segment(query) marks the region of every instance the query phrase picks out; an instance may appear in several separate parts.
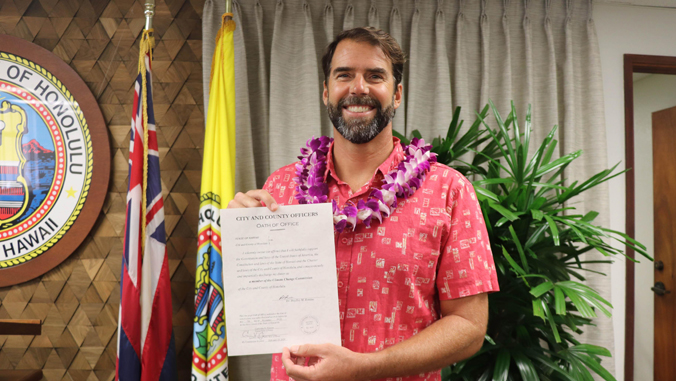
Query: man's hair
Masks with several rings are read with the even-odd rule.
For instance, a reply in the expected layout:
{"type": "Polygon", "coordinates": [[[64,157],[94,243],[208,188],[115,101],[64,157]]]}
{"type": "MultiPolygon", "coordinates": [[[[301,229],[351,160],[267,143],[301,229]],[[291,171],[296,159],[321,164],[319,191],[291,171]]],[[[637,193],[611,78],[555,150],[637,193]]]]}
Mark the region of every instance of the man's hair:
{"type": "Polygon", "coordinates": [[[373,46],[378,46],[390,61],[395,82],[395,87],[401,82],[403,74],[403,69],[405,61],[405,55],[401,48],[395,39],[387,33],[379,29],[371,27],[358,27],[341,32],[327,47],[322,59],[322,63],[325,79],[327,85],[331,69],[331,62],[337,46],[343,40],[351,40],[357,42],[366,42],[373,46]]]}

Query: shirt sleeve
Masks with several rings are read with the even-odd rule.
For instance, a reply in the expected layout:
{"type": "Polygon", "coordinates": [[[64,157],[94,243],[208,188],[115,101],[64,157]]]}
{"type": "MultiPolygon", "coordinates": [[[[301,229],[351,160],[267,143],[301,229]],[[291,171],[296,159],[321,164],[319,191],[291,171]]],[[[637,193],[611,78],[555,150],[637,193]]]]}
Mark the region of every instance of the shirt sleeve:
{"type": "Polygon", "coordinates": [[[450,230],[445,242],[440,251],[441,255],[437,276],[437,285],[440,300],[448,300],[488,292],[494,292],[499,290],[494,261],[483,215],[471,182],[457,172],[456,177],[450,187],[447,196],[447,209],[450,219],[450,230]]]}
{"type": "Polygon", "coordinates": [[[288,205],[293,203],[295,190],[295,183],[292,178],[295,177],[295,163],[281,168],[271,174],[266,181],[263,187],[263,189],[270,193],[279,205],[288,205]]]}

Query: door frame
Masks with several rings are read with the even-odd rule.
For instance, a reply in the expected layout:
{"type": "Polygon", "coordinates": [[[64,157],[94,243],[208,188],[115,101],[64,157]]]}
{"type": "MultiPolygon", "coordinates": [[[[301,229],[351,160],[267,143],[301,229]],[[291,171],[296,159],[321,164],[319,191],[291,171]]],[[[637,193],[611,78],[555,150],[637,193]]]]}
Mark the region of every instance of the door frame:
{"type": "MultiPolygon", "coordinates": [[[[670,74],[676,74],[676,57],[644,55],[624,54],[624,61],[625,141],[625,168],[634,168],[635,164],[634,157],[634,118],[633,73],[670,74]]],[[[634,353],[635,313],[635,263],[627,258],[626,264],[625,325],[625,352],[624,375],[625,381],[634,381],[634,353]]],[[[625,174],[626,198],[626,234],[635,239],[635,179],[634,172],[630,170],[625,174]]],[[[636,253],[627,245],[626,252],[628,257],[634,259],[636,253]]]]}

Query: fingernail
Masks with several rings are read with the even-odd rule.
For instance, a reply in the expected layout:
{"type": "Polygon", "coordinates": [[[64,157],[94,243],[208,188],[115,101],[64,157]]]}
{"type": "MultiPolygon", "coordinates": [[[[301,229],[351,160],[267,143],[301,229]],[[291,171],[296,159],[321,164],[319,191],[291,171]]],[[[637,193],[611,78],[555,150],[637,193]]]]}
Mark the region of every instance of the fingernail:
{"type": "Polygon", "coordinates": [[[292,353],[296,353],[298,351],[299,347],[297,346],[292,346],[290,349],[290,350],[292,353]]]}

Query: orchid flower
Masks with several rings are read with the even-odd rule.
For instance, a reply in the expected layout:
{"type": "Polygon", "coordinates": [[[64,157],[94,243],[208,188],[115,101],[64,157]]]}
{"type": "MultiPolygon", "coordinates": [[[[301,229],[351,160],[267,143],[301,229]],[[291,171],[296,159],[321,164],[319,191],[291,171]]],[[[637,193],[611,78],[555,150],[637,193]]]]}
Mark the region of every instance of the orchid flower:
{"type": "MultiPolygon", "coordinates": [[[[388,218],[397,207],[397,197],[406,199],[414,194],[421,186],[426,174],[431,169],[431,163],[436,162],[436,154],[431,151],[431,146],[425,144],[423,139],[414,138],[409,145],[403,148],[406,156],[397,168],[384,176],[384,183],[381,189],[373,189],[366,200],[360,200],[356,206],[351,203],[339,210],[336,200],[332,200],[334,227],[337,232],[341,232],[347,228],[355,229],[360,220],[369,228],[374,218],[381,223],[383,216],[388,218]]],[[[300,162],[295,165],[296,175],[293,180],[297,183],[295,199],[301,204],[327,203],[329,190],[324,177],[326,171],[328,150],[333,139],[323,136],[308,140],[305,147],[301,148],[300,162]]]]}

